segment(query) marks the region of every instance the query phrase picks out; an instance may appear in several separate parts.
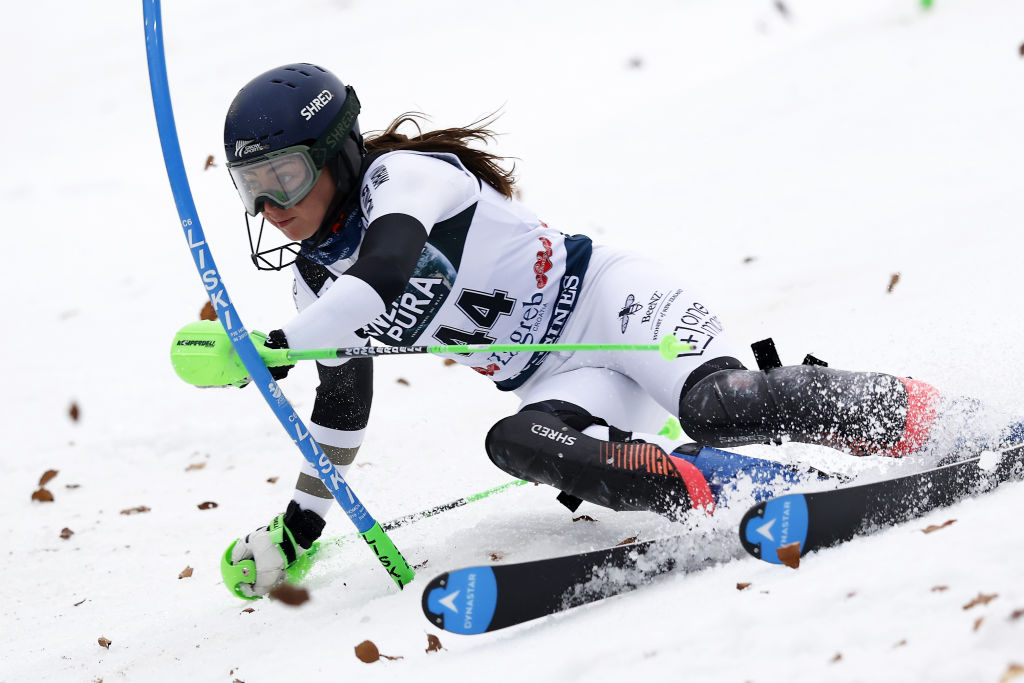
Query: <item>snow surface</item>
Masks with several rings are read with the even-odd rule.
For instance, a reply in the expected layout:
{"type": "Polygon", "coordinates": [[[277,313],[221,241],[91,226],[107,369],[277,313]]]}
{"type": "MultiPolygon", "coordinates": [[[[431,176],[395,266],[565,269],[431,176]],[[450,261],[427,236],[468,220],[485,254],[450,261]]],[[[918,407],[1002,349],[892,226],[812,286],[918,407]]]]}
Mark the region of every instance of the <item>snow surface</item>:
{"type": "MultiPolygon", "coordinates": [[[[423,577],[399,593],[365,549],[353,544],[327,556],[310,579],[311,602],[297,608],[270,601],[243,604],[223,589],[217,563],[227,543],[284,509],[300,457],[254,390],[197,391],[177,380],[166,357],[173,331],[196,317],[205,297],[181,235],[162,164],[148,87],[140,4],[38,1],[2,21],[4,163],[0,193],[9,239],[4,268],[4,438],[0,495],[7,561],[0,603],[0,681],[147,681],[413,680],[676,681],[998,681],[1024,661],[1023,484],[1015,483],[901,527],[805,558],[797,571],[740,557],[731,512],[696,523],[687,568],[628,595],[494,634],[466,637],[437,632],[421,615],[419,587],[439,571],[500,558],[511,562],[668,534],[685,528],[651,515],[580,508],[598,521],[574,523],[549,490],[526,486],[396,531],[392,536],[423,577]],[[362,663],[353,648],[367,638],[398,660],[362,663]],[[51,504],[29,500],[46,469],[57,469],[51,504]],[[428,634],[439,635],[444,651],[425,654],[428,634]],[[980,593],[998,598],[966,609],[980,593]],[[922,528],[957,520],[934,534],[922,528]]],[[[220,136],[224,111],[238,87],[261,70],[292,61],[322,62],[359,89],[364,130],[382,127],[403,110],[427,111],[438,126],[458,125],[501,107],[499,151],[517,157],[524,199],[554,227],[656,254],[713,297],[737,341],[773,336],[788,363],[810,351],[839,367],[909,375],[1023,414],[1015,377],[1021,376],[1020,253],[1024,6],[1019,0],[938,0],[930,13],[911,0],[785,0],[786,15],[770,0],[685,0],[483,3],[464,0],[309,0],[228,2],[165,2],[164,28],[178,129],[200,216],[233,300],[250,329],[272,329],[291,316],[290,276],[257,273],[248,261],[240,207],[224,168],[220,136]]],[[[486,428],[516,404],[476,374],[411,356],[377,363],[376,410],[351,483],[378,520],[390,519],[508,481],[481,450],[486,428]]],[[[792,445],[750,451],[873,476],[891,470],[891,464],[792,445]]],[[[315,372],[307,366],[293,372],[284,389],[302,414],[309,414],[315,372]]],[[[351,524],[335,511],[328,535],[348,534],[351,524]]]]}

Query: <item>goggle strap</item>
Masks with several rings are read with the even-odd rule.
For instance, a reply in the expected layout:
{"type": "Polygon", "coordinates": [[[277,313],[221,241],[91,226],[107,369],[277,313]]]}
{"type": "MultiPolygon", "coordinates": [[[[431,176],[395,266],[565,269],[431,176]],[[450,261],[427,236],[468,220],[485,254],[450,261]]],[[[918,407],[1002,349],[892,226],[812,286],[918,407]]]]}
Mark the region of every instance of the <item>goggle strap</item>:
{"type": "Polygon", "coordinates": [[[360,110],[360,103],[352,86],[346,86],[346,98],[340,110],[326,130],[314,143],[309,149],[309,153],[317,169],[324,167],[329,159],[333,158],[341,149],[355,124],[360,110]]]}

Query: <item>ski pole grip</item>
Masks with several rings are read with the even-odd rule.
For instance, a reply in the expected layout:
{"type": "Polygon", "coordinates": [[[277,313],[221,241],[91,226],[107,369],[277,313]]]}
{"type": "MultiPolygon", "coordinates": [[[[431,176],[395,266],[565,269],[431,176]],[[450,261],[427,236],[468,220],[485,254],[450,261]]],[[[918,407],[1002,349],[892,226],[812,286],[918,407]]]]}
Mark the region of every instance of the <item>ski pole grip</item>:
{"type": "Polygon", "coordinates": [[[381,564],[388,572],[400,589],[402,589],[415,578],[415,573],[379,523],[375,521],[374,525],[366,531],[359,534],[376,555],[381,564]]]}

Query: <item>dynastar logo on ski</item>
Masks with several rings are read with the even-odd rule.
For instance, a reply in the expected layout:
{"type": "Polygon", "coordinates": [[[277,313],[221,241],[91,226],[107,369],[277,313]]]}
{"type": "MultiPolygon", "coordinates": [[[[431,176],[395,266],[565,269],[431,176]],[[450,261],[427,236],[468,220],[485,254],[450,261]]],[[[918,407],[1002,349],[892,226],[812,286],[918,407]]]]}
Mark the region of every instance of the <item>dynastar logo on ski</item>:
{"type": "Polygon", "coordinates": [[[741,539],[747,548],[757,548],[758,556],[769,562],[780,563],[777,552],[779,548],[797,542],[803,548],[807,535],[808,521],[807,506],[803,495],[791,494],[770,500],[755,507],[760,514],[749,513],[742,526],[741,539]]]}
{"type": "Polygon", "coordinates": [[[493,570],[488,567],[474,567],[443,574],[432,581],[425,590],[423,596],[423,608],[429,619],[437,626],[454,633],[469,634],[481,633],[489,630],[494,613],[497,599],[497,589],[493,570]]]}
{"type": "Polygon", "coordinates": [[[782,564],[778,551],[781,547],[799,543],[800,556],[847,541],[859,535],[882,529],[923,515],[929,511],[993,489],[1002,482],[1024,479],[1024,446],[1010,445],[998,450],[904,476],[804,494],[788,494],[756,504],[747,511],[740,524],[740,540],[746,552],[769,563],[782,564]],[[985,460],[992,461],[983,466],[985,460]]]}
{"type": "Polygon", "coordinates": [[[438,604],[448,609],[457,614],[459,613],[459,609],[456,607],[454,602],[461,592],[461,590],[456,590],[448,595],[444,598],[438,600],[438,604]]]}

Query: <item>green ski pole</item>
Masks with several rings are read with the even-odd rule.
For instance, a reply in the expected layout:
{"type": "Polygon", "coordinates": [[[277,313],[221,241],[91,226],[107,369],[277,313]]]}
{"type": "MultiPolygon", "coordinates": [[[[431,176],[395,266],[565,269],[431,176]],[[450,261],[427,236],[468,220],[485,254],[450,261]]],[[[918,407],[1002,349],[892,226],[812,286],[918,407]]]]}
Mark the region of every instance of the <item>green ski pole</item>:
{"type": "MultiPolygon", "coordinates": [[[[523,480],[514,480],[481,492],[438,505],[426,510],[405,515],[381,524],[383,531],[390,531],[494,495],[528,483],[523,480]]],[[[287,580],[292,583],[300,582],[309,572],[318,559],[322,558],[329,548],[340,547],[357,537],[351,534],[322,541],[314,542],[307,552],[302,555],[291,565],[286,568],[287,580]]]]}
{"type": "MultiPolygon", "coordinates": [[[[386,522],[381,525],[386,532],[393,530],[494,495],[530,483],[523,480],[513,480],[484,491],[435,506],[426,510],[408,514],[386,522]]],[[[286,568],[287,580],[291,583],[297,583],[306,577],[316,562],[333,548],[340,547],[354,539],[355,535],[347,535],[314,542],[308,551],[297,559],[295,563],[286,568]]],[[[671,439],[678,439],[683,434],[678,418],[670,417],[658,433],[671,439]]]]}
{"type": "MultiPolygon", "coordinates": [[[[674,335],[666,335],[658,344],[565,343],[441,345],[407,346],[373,346],[307,350],[271,349],[264,346],[265,334],[254,331],[250,336],[264,363],[269,367],[293,364],[297,361],[418,354],[472,354],[502,352],[597,351],[657,351],[664,360],[673,360],[680,354],[693,350],[693,346],[679,341],[674,335]]],[[[220,324],[215,321],[200,320],[187,324],[176,333],[171,346],[171,363],[181,379],[196,386],[208,386],[243,385],[248,382],[248,373],[220,324]]]]}

